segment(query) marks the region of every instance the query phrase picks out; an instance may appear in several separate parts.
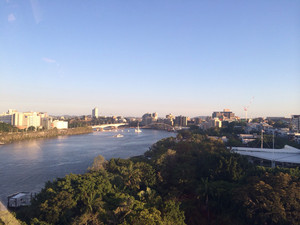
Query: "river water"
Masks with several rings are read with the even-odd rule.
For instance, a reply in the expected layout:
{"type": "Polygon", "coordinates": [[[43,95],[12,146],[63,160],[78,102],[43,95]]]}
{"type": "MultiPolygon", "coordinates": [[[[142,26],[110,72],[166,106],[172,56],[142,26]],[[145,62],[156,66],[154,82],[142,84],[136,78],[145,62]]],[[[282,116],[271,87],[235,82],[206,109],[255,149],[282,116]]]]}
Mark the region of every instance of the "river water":
{"type": "Polygon", "coordinates": [[[52,139],[41,139],[21,142],[5,145],[0,145],[0,200],[6,205],[8,195],[21,191],[38,192],[44,187],[45,182],[59,177],[63,177],[67,174],[71,173],[75,174],[84,173],[93,162],[94,157],[101,154],[105,159],[116,158],[127,158],[133,156],[141,155],[148,150],[150,146],[159,140],[166,137],[175,136],[175,133],[156,130],[150,130],[144,129],[142,133],[135,133],[133,129],[124,129],[124,130],[100,132],[96,132],[84,135],[64,136],[52,139]],[[121,138],[113,137],[118,134],[123,134],[121,138]]]}

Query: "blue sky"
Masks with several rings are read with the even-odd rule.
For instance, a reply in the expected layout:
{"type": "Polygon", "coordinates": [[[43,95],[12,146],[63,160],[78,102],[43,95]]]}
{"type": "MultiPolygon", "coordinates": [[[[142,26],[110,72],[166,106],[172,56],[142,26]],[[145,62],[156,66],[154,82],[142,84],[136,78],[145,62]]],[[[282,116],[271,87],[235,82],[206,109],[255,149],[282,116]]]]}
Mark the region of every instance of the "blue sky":
{"type": "Polygon", "coordinates": [[[97,106],[102,115],[140,116],[146,112],[158,112],[160,117],[170,113],[190,116],[211,115],[212,111],[218,111],[228,107],[239,116],[244,117],[243,108],[252,100],[248,110],[248,117],[265,116],[289,116],[293,114],[300,114],[300,1],[276,1],[211,1],[155,0],[151,1],[111,0],[72,0],[67,1],[55,0],[0,0],[0,113],[10,108],[22,111],[45,111],[51,114],[67,114],[76,115],[91,114],[91,109],[97,106]]]}

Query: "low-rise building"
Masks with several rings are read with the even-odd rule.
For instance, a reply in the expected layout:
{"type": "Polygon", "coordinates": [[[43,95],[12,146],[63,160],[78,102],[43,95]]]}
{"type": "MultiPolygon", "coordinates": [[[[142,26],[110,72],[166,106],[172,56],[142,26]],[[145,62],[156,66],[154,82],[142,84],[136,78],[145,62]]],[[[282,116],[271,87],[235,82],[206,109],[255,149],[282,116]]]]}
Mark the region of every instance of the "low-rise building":
{"type": "Polygon", "coordinates": [[[258,138],[257,134],[240,134],[238,135],[241,140],[243,144],[248,144],[250,142],[254,141],[258,138]]]}
{"type": "Polygon", "coordinates": [[[8,207],[15,208],[17,208],[23,206],[29,206],[31,204],[32,194],[29,192],[21,192],[8,196],[8,207]]]}
{"type": "Polygon", "coordinates": [[[53,121],[52,117],[44,117],[46,118],[41,118],[41,124],[42,128],[47,129],[51,129],[51,125],[53,121]]]}
{"type": "Polygon", "coordinates": [[[51,125],[52,128],[63,129],[68,129],[68,122],[66,121],[54,120],[51,125]]]}

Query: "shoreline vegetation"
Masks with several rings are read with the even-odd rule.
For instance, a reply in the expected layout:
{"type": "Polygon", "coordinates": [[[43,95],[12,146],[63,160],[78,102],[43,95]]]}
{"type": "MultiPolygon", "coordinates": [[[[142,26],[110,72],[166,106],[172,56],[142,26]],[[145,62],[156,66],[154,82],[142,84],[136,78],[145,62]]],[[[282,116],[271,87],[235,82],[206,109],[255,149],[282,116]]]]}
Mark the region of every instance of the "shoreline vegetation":
{"type": "Polygon", "coordinates": [[[27,140],[37,139],[44,138],[51,138],[61,136],[76,135],[85,134],[93,132],[92,128],[90,127],[78,127],[76,128],[71,128],[67,129],[59,130],[55,128],[50,130],[37,131],[23,132],[4,132],[0,133],[0,144],[9,144],[15,142],[27,140]]]}
{"type": "Polygon", "coordinates": [[[30,206],[16,210],[16,217],[25,224],[38,225],[48,225],[52,224],[63,225],[102,224],[144,225],[148,224],[209,225],[227,224],[238,225],[258,224],[297,225],[300,219],[300,194],[298,190],[300,183],[300,168],[267,168],[249,162],[245,157],[235,153],[231,153],[220,140],[213,140],[192,130],[179,131],[177,137],[171,137],[160,140],[142,155],[127,159],[113,158],[107,161],[101,156],[96,157],[86,173],[82,174],[71,174],[47,183],[40,193],[35,196],[30,206]]]}

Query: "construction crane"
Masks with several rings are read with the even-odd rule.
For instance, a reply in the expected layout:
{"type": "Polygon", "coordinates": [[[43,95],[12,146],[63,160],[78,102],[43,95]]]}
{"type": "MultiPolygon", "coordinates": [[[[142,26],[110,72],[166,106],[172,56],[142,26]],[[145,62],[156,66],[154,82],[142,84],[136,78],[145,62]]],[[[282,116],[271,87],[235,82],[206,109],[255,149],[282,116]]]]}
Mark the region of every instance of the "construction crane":
{"type": "Polygon", "coordinates": [[[248,105],[246,106],[244,106],[245,116],[246,122],[247,120],[247,114],[248,110],[254,99],[254,96],[253,96],[250,101],[248,105]]]}

